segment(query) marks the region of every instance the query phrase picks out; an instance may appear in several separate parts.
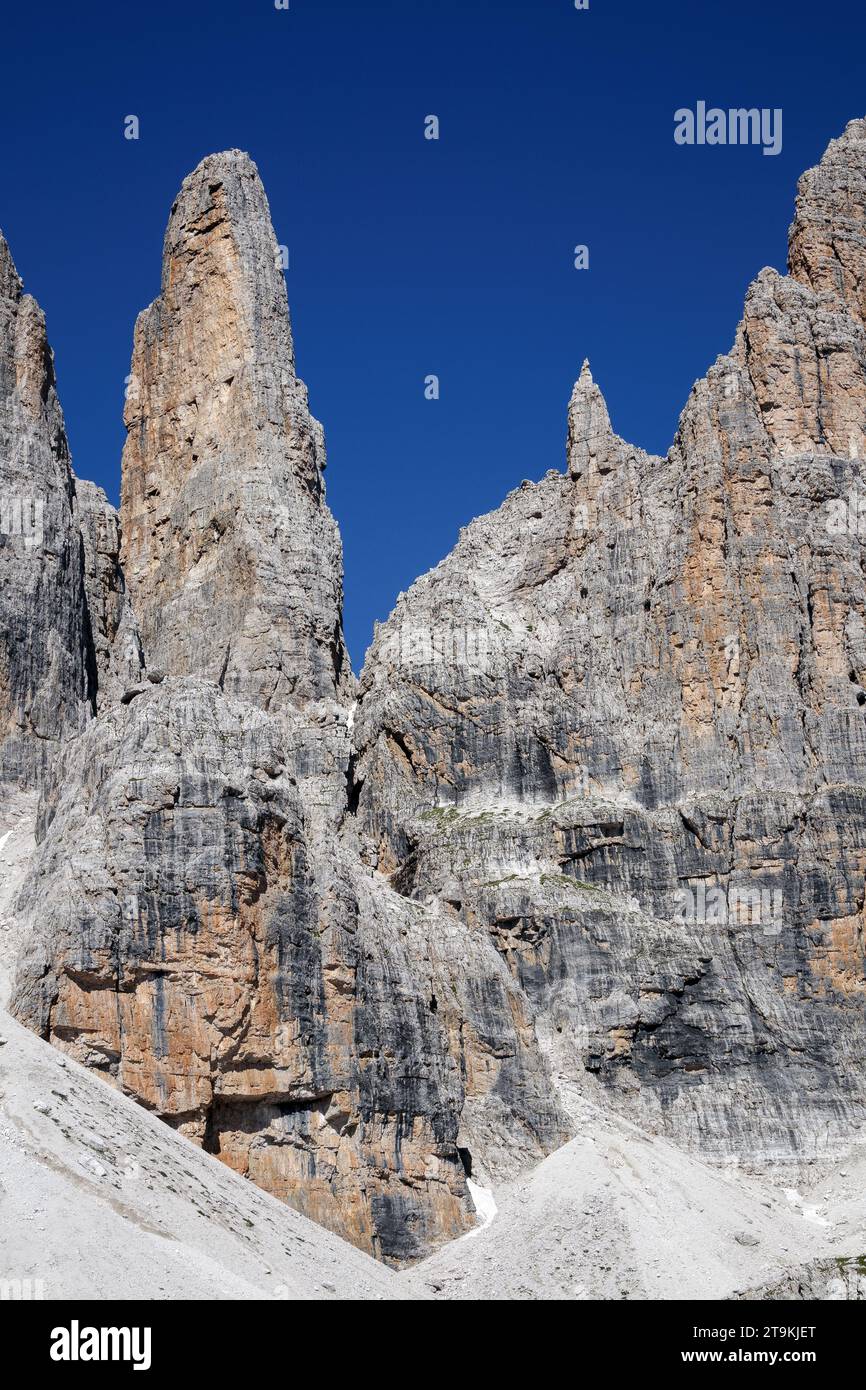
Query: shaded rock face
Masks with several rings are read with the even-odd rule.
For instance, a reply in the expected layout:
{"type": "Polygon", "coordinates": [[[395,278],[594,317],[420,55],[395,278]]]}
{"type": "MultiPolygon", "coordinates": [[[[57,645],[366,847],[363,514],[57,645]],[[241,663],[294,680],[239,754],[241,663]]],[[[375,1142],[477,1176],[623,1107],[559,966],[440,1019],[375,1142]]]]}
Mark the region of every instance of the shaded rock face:
{"type": "Polygon", "coordinates": [[[76,520],[81,533],[84,555],[84,578],[94,663],[97,671],[96,694],[96,711],[101,711],[117,703],[128,689],[144,677],[144,659],[137,622],[130,602],[120,561],[120,528],[118,514],[108,501],[103,491],[92,483],[76,480],[76,520]]]}
{"type": "Polygon", "coordinates": [[[339,534],[323,500],[324,439],[320,425],[310,416],[305,386],[296,378],[285,283],[264,190],[253,162],[237,150],[206,159],[185,181],[171,212],[165,239],[161,296],[138,318],[125,416],[128,436],[124,453],[122,507],[124,565],[149,662],[172,675],[201,674],[265,707],[324,698],[347,690],[352,680],[342,637],[342,564],[339,534]]]}
{"type": "Polygon", "coordinates": [[[0,781],[32,788],[63,737],[81,731],[91,713],[95,683],[85,601],[82,542],[74,517],[75,491],[63,418],[56,392],[53,363],[41,310],[31,296],[24,293],[5,241],[0,234],[0,781]]]}
{"type": "Polygon", "coordinates": [[[801,183],[787,278],[765,269],[751,287],[734,346],[693,389],[667,458],[650,458],[614,435],[603,399],[585,366],[569,407],[568,470],[520,487],[499,510],[467,526],[453,554],[414,585],[376,636],[362,677],[356,729],[361,820],[368,861],[411,897],[432,893],[455,903],[470,928],[487,933],[533,1007],[537,1032],[565,1088],[596,1085],[646,1123],[714,1155],[782,1159],[838,1148],[866,1120],[866,957],[863,916],[866,755],[862,498],[866,452],[866,354],[861,310],[866,122],[857,121],[801,183]]]}
{"type": "Polygon", "coordinates": [[[36,789],[65,741],[81,732],[96,712],[119,698],[125,686],[141,677],[143,664],[136,622],[129,604],[119,560],[119,522],[103,491],[74,477],[43,314],[31,296],[25,294],[5,242],[0,235],[0,783],[36,789]]]}
{"type": "Polygon", "coordinates": [[[858,263],[865,122],[855,122],[801,186],[788,278],[766,269],[752,285],[734,345],[693,389],[668,456],[656,459],[618,438],[587,366],[568,406],[567,470],[517,488],[498,511],[466,527],[454,552],[412,587],[377,633],[356,693],[342,643],[340,542],[323,497],[324,442],[295,371],[288,310],[265,196],[252,161],[235,150],[208,158],[183,184],[166,232],[161,296],[136,324],[120,527],[98,490],[70,485],[69,516],[83,590],[87,726],[51,765],[41,800],[36,861],[19,903],[28,931],[13,996],[17,1016],[243,1174],[374,1254],[407,1261],[474,1224],[466,1178],[509,1178],[564,1142],[598,1100],[715,1157],[793,1162],[842,1146],[865,1120],[866,616],[858,506],[866,449],[866,356],[858,263]]]}

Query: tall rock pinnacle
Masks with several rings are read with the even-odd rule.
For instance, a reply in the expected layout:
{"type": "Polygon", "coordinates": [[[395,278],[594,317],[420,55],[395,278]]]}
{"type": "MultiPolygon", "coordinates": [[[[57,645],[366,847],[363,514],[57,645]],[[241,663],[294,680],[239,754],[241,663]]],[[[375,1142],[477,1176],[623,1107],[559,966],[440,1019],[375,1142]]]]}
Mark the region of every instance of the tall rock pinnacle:
{"type": "Polygon", "coordinates": [[[235,150],[207,157],[185,181],[171,211],[164,246],[161,297],[138,317],[125,417],[129,437],[124,451],[122,497],[123,558],[149,664],[174,675],[201,674],[267,708],[335,696],[349,679],[341,626],[342,582],[340,537],[323,500],[324,447],[322,429],[309,413],[306,390],[296,376],[286,290],[267,200],[255,165],[247,155],[235,150]]]}
{"type": "Polygon", "coordinates": [[[580,375],[574,387],[568,410],[568,435],[567,454],[569,471],[572,477],[579,478],[593,465],[599,470],[608,471],[612,459],[616,454],[618,441],[612,430],[608,410],[602,394],[593,379],[588,360],[583,363],[580,375]]]}

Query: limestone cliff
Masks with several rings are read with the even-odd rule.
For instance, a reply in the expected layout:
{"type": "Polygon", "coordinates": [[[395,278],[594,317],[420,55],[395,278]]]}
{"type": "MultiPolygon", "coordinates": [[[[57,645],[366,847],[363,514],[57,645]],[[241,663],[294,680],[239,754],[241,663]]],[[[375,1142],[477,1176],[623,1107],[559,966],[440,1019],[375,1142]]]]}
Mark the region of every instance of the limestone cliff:
{"type": "Polygon", "coordinates": [[[101,489],[89,482],[75,480],[75,516],[82,538],[84,561],[84,581],[94,665],[96,669],[95,699],[98,712],[115,704],[144,676],[144,659],[137,621],[133,612],[120,559],[120,523],[118,514],[101,489]]]}

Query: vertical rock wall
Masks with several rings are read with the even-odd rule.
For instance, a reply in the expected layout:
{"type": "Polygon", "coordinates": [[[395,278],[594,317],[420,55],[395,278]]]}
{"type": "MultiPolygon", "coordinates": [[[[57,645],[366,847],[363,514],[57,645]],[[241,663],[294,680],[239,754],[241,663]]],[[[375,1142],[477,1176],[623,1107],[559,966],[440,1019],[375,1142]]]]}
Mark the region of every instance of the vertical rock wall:
{"type": "Polygon", "coordinates": [[[0,234],[0,780],[26,788],[35,786],[63,738],[81,731],[91,714],[95,695],[95,676],[86,609],[82,539],[75,520],[75,488],[63,418],[56,392],[53,361],[41,310],[31,296],[24,293],[6,242],[0,234]]]}

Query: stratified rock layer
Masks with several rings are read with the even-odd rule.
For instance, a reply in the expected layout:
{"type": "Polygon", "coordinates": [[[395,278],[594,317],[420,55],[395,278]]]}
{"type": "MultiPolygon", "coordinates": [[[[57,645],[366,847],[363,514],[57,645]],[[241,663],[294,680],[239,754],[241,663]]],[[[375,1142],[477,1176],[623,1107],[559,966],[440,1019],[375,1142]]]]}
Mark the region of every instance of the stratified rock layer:
{"type": "Polygon", "coordinates": [[[527,1159],[564,1137],[525,1001],[484,937],[472,938],[444,909],[408,903],[377,877],[369,878],[342,846],[322,847],[294,772],[302,761],[306,730],[226,696],[212,683],[188,678],[147,688],[102,717],[69,749],[43,799],[37,861],[20,906],[33,923],[50,923],[51,932],[33,933],[21,964],[13,1010],[39,1032],[110,1079],[231,1166],[377,1255],[406,1259],[472,1223],[457,1132],[467,1104],[477,1131],[508,1132],[517,1111],[525,1130],[507,1141],[527,1159]]]}
{"type": "Polygon", "coordinates": [[[43,314],[32,297],[24,293],[5,241],[0,235],[0,784],[37,788],[65,741],[79,734],[96,712],[118,700],[127,686],[141,678],[144,660],[119,561],[120,540],[118,516],[101,490],[74,477],[43,314]]]}
{"type": "Polygon", "coordinates": [[[866,121],[858,120],[850,122],[842,137],[831,142],[819,165],[803,174],[798,184],[795,220],[790,230],[789,247],[789,267],[794,278],[816,292],[827,291],[844,301],[851,316],[866,327],[866,162],[866,121]]]}

